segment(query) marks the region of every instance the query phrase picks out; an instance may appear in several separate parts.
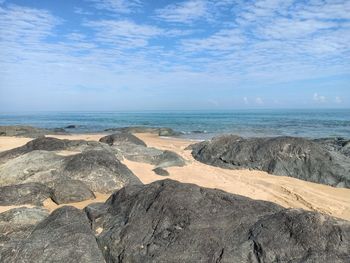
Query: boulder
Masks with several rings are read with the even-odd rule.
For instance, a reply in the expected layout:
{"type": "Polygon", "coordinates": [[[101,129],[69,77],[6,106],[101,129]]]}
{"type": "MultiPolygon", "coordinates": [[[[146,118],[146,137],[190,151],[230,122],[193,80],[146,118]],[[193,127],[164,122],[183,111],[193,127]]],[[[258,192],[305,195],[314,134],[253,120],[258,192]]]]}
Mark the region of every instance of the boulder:
{"type": "Polygon", "coordinates": [[[181,167],[186,165],[186,163],[184,159],[179,155],[177,153],[166,150],[161,153],[160,155],[156,156],[154,162],[152,163],[158,167],[163,168],[174,166],[178,166],[181,167]]]}
{"type": "Polygon", "coordinates": [[[75,129],[79,127],[76,125],[69,125],[64,128],[66,129],[75,129]]]}
{"type": "Polygon", "coordinates": [[[60,134],[65,133],[65,132],[46,129],[29,126],[26,126],[17,125],[13,126],[0,126],[0,136],[12,136],[23,137],[36,138],[44,136],[48,134],[60,134]]]}
{"type": "Polygon", "coordinates": [[[350,249],[350,222],[345,221],[314,212],[308,212],[303,210],[285,209],[273,203],[255,200],[213,189],[208,189],[190,184],[184,184],[170,180],[164,180],[141,186],[128,186],[113,194],[105,204],[109,208],[100,209],[92,219],[98,242],[107,262],[170,262],[198,262],[348,262],[350,249]]]}
{"type": "Polygon", "coordinates": [[[350,164],[350,159],[342,161],[319,143],[307,139],[291,137],[255,138],[245,139],[241,137],[233,135],[228,135],[215,138],[209,141],[199,143],[192,146],[192,154],[195,159],[204,163],[230,169],[240,169],[244,168],[260,170],[276,175],[289,176],[308,181],[340,187],[350,187],[350,165],[346,166],[345,163],[350,164]]]}
{"type": "Polygon", "coordinates": [[[64,163],[66,159],[66,157],[58,155],[52,152],[44,151],[32,151],[15,158],[11,159],[6,162],[0,166],[0,186],[19,184],[31,182],[45,183],[56,180],[60,177],[59,171],[64,163]]]}
{"type": "Polygon", "coordinates": [[[81,181],[77,180],[64,180],[61,179],[53,183],[53,187],[52,199],[55,203],[60,204],[65,204],[84,201],[84,200],[95,199],[95,197],[94,193],[90,190],[86,184],[81,181]]]}
{"type": "Polygon", "coordinates": [[[158,175],[163,176],[169,176],[169,172],[166,170],[162,168],[158,167],[152,170],[158,175]]]}
{"type": "Polygon", "coordinates": [[[0,214],[0,262],[15,262],[15,256],[19,245],[31,232],[37,224],[46,218],[49,214],[48,210],[36,207],[33,208],[21,207],[9,210],[0,214]]]}
{"type": "Polygon", "coordinates": [[[130,170],[115,157],[115,155],[107,151],[101,150],[89,150],[75,155],[66,157],[66,160],[62,169],[62,174],[72,179],[84,182],[91,190],[95,192],[108,193],[119,189],[128,184],[140,184],[141,182],[130,170]]]}
{"type": "Polygon", "coordinates": [[[25,183],[27,184],[12,185],[0,187],[0,206],[20,205],[29,204],[39,206],[43,206],[43,201],[51,197],[51,189],[44,185],[39,183],[25,183]]]}
{"type": "Polygon", "coordinates": [[[62,262],[72,262],[92,263],[105,262],[101,252],[96,242],[95,236],[91,230],[89,221],[84,212],[74,207],[66,206],[56,210],[48,217],[39,223],[31,233],[17,248],[17,256],[12,258],[9,262],[34,262],[39,263],[62,262]]]}
{"type": "Polygon", "coordinates": [[[146,144],[141,140],[135,136],[129,133],[114,133],[116,134],[109,135],[101,138],[99,141],[107,144],[111,146],[114,145],[122,145],[128,143],[128,144],[132,144],[144,146],[146,147],[146,144]]]}

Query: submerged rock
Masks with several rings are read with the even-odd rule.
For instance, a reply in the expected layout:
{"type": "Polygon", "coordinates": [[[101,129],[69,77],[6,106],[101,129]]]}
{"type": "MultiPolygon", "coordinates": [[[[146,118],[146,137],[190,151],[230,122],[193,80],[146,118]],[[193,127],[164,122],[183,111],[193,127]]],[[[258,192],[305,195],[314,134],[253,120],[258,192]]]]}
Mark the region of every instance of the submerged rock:
{"type": "Polygon", "coordinates": [[[105,262],[101,252],[98,246],[94,235],[90,227],[90,223],[84,212],[70,206],[66,206],[56,210],[48,217],[39,223],[26,239],[21,242],[18,246],[16,256],[7,262],[34,262],[39,263],[62,262],[73,262],[92,263],[105,262]]]}
{"type": "Polygon", "coordinates": [[[52,192],[50,188],[42,184],[38,183],[28,183],[26,184],[12,185],[0,187],[0,206],[18,205],[31,204],[39,206],[43,206],[43,201],[51,197],[52,192]]]}
{"type": "Polygon", "coordinates": [[[344,262],[348,262],[350,249],[350,223],[321,214],[292,209],[285,209],[273,203],[254,200],[244,197],[226,193],[218,190],[202,188],[191,184],[184,184],[169,180],[164,180],[141,186],[128,186],[115,193],[109,198],[104,206],[100,205],[97,213],[90,217],[93,227],[97,234],[97,240],[107,262],[170,262],[205,262],[344,262]]]}
{"type": "Polygon", "coordinates": [[[160,128],[156,127],[136,126],[132,127],[111,128],[104,130],[107,131],[116,131],[124,133],[152,133],[157,134],[160,136],[177,136],[181,134],[182,133],[177,132],[170,128],[164,127],[160,128]]]}
{"type": "Polygon", "coordinates": [[[308,181],[342,187],[350,187],[350,169],[341,162],[322,145],[306,139],[290,137],[258,138],[245,139],[238,136],[230,135],[215,138],[209,141],[199,143],[192,146],[192,154],[195,159],[204,163],[225,168],[236,169],[245,168],[262,170],[272,174],[293,177],[308,181]]]}
{"type": "Polygon", "coordinates": [[[53,183],[53,187],[52,200],[57,204],[66,204],[76,202],[85,201],[83,200],[95,199],[95,195],[94,194],[89,188],[86,184],[78,180],[66,180],[62,179],[64,180],[59,180],[53,183]]]}

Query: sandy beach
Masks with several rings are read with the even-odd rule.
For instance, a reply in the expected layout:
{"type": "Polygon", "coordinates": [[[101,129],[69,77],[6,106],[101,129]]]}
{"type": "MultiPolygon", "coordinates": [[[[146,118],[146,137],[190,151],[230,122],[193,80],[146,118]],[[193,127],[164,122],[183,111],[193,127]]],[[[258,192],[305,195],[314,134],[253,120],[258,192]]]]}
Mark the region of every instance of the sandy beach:
{"type": "MultiPolygon", "coordinates": [[[[155,166],[145,163],[135,162],[124,159],[123,163],[145,184],[168,178],[186,183],[193,183],[204,187],[220,189],[224,191],[245,196],[253,199],[269,201],[276,203],[287,208],[300,208],[320,212],[343,219],[350,220],[350,189],[338,188],[309,182],[289,177],[271,175],[265,172],[249,170],[245,169],[241,170],[234,170],[224,169],[204,164],[197,161],[193,158],[190,151],[184,149],[189,145],[193,143],[193,141],[183,139],[160,137],[154,134],[142,133],[143,134],[134,134],[141,139],[149,146],[165,150],[170,150],[175,152],[182,156],[186,161],[187,165],[183,167],[172,167],[168,168],[169,176],[162,176],[155,174],[152,170],[155,166]]],[[[0,137],[0,151],[2,151],[21,146],[31,140],[30,138],[6,137],[0,137]]],[[[61,139],[78,139],[98,141],[105,134],[75,134],[73,135],[57,135],[51,136],[61,139]]],[[[77,203],[69,204],[79,208],[83,208],[90,203],[95,202],[103,202],[110,196],[106,194],[95,193],[96,199],[77,203]]],[[[43,204],[48,210],[52,211],[60,207],[50,200],[48,200],[43,204]]],[[[1,206],[0,213],[12,208],[15,206],[1,206]]],[[[75,152],[56,152],[63,155],[75,154],[75,152]]]]}

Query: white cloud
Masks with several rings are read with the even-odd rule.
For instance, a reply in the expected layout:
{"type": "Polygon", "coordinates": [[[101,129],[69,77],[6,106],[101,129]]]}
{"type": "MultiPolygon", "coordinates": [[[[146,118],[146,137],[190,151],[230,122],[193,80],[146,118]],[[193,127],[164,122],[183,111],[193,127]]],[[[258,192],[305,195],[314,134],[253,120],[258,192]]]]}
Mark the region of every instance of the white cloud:
{"type": "Polygon", "coordinates": [[[341,104],[343,101],[341,97],[337,96],[335,97],[335,101],[337,104],[341,104]]]}
{"type": "Polygon", "coordinates": [[[249,101],[247,97],[245,97],[243,98],[244,104],[248,105],[249,103],[249,101]]]}
{"type": "Polygon", "coordinates": [[[326,97],[322,95],[317,94],[319,93],[314,93],[313,98],[314,101],[320,103],[325,103],[326,101],[326,97]]]}
{"type": "Polygon", "coordinates": [[[187,23],[192,22],[199,19],[207,17],[209,15],[209,11],[207,6],[207,2],[204,0],[190,0],[183,2],[169,5],[161,9],[156,10],[156,16],[160,19],[170,22],[187,23]]]}
{"type": "Polygon", "coordinates": [[[94,21],[86,22],[84,25],[92,28],[96,31],[96,35],[95,39],[100,42],[103,42],[111,44],[116,48],[134,48],[143,47],[148,45],[148,40],[161,34],[162,30],[159,28],[154,26],[138,24],[130,20],[102,20],[98,21],[94,21]]]}
{"type": "Polygon", "coordinates": [[[86,0],[89,2],[93,3],[96,8],[98,9],[105,10],[117,13],[131,13],[137,11],[142,4],[140,0],[86,0]]]}
{"type": "Polygon", "coordinates": [[[255,100],[256,104],[261,105],[265,104],[264,103],[263,99],[259,97],[256,97],[255,100]]]}

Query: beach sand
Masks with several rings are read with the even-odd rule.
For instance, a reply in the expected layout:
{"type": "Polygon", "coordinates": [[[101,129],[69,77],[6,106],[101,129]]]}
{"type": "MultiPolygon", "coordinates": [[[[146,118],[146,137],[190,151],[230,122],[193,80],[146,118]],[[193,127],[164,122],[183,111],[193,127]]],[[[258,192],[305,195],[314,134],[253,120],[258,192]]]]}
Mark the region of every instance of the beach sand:
{"type": "MultiPolygon", "coordinates": [[[[320,212],[343,219],[350,220],[350,189],[339,188],[308,182],[290,177],[270,175],[265,172],[244,169],[240,170],[232,170],[224,169],[207,165],[194,160],[189,150],[183,150],[193,141],[174,138],[166,138],[160,137],[154,134],[135,134],[149,146],[155,147],[161,149],[174,151],[187,160],[187,165],[183,167],[175,167],[167,168],[170,176],[159,176],[152,171],[153,165],[125,160],[123,161],[143,183],[147,184],[157,180],[162,180],[167,178],[186,183],[193,183],[204,187],[220,189],[231,193],[245,196],[254,199],[269,201],[276,203],[287,208],[302,208],[308,210],[320,212]]],[[[2,151],[23,145],[30,140],[26,138],[6,137],[0,137],[0,151],[2,151]]],[[[96,140],[105,135],[97,134],[77,134],[73,135],[56,135],[51,137],[63,139],[73,139],[96,140]]],[[[110,195],[95,193],[97,198],[93,200],[89,200],[77,203],[68,204],[81,208],[93,202],[104,202],[110,195]]],[[[50,200],[46,200],[44,206],[51,211],[59,207],[50,200]]],[[[0,213],[14,207],[0,207],[0,213]]],[[[65,155],[70,153],[64,152],[65,155]]]]}

